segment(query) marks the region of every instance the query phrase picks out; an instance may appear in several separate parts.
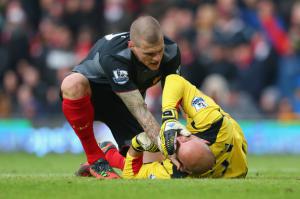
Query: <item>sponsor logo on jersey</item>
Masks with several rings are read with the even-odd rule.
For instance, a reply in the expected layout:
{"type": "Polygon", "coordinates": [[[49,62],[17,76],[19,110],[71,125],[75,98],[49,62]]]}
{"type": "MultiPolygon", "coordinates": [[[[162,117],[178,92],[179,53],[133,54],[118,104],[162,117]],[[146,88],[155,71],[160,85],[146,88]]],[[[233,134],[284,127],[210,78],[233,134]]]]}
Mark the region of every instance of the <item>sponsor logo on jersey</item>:
{"type": "Polygon", "coordinates": [[[196,110],[197,111],[201,110],[202,109],[207,107],[208,106],[206,102],[205,102],[203,98],[199,97],[194,97],[194,99],[192,101],[192,105],[196,110]]]}
{"type": "Polygon", "coordinates": [[[129,81],[128,72],[125,70],[115,69],[117,70],[113,70],[113,76],[114,74],[113,81],[117,84],[118,84],[122,85],[128,82],[129,81]]]}

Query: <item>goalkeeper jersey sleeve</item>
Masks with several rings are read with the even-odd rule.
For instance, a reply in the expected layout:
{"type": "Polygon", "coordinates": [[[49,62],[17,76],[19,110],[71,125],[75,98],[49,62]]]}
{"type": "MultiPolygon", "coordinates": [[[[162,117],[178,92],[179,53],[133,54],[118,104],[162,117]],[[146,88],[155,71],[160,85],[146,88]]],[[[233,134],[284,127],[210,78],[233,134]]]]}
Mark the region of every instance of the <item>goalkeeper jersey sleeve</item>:
{"type": "Polygon", "coordinates": [[[215,103],[213,99],[203,93],[193,85],[181,76],[172,74],[172,75],[167,76],[162,96],[162,112],[171,109],[177,109],[179,105],[181,106],[186,115],[187,123],[187,128],[190,132],[195,133],[206,130],[212,124],[217,121],[223,116],[220,111],[221,109],[219,105],[215,103]]]}
{"type": "Polygon", "coordinates": [[[161,179],[182,178],[187,176],[187,174],[186,173],[178,171],[174,165],[173,165],[169,159],[167,159],[162,162],[157,162],[159,161],[148,163],[146,163],[139,166],[138,159],[140,158],[129,156],[131,155],[127,154],[123,171],[122,176],[125,179],[161,179]],[[138,167],[140,168],[137,172],[136,168],[138,167]]]}

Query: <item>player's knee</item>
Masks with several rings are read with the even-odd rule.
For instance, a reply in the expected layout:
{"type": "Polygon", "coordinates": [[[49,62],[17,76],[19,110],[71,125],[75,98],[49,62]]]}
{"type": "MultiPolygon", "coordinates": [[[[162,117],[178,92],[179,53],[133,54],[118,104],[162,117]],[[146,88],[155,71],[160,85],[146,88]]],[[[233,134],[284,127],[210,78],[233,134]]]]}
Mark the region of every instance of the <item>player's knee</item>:
{"type": "Polygon", "coordinates": [[[61,85],[61,90],[63,98],[74,99],[78,99],[89,94],[91,94],[89,83],[86,77],[81,74],[77,73],[72,73],[74,74],[71,74],[64,79],[61,85]]]}

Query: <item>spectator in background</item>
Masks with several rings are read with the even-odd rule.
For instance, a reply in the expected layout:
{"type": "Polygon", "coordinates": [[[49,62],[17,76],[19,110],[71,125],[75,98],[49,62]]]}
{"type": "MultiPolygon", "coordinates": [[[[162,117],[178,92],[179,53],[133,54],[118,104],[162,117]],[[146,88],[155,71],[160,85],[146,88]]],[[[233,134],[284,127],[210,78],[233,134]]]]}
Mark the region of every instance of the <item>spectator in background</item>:
{"type": "Polygon", "coordinates": [[[275,9],[274,3],[270,0],[262,0],[257,2],[257,8],[258,12],[257,12],[260,23],[263,30],[267,36],[267,37],[272,44],[276,51],[279,55],[286,55],[291,53],[291,44],[288,38],[288,36],[284,26],[285,26],[284,21],[276,14],[275,9]]]}
{"type": "Polygon", "coordinates": [[[204,81],[202,85],[202,89],[204,93],[212,98],[215,102],[221,106],[225,106],[229,103],[228,101],[230,93],[229,87],[228,83],[224,77],[218,74],[212,74],[208,76],[207,76],[204,81]]]}
{"type": "Polygon", "coordinates": [[[78,63],[82,61],[88,53],[91,48],[93,44],[93,30],[90,28],[86,26],[85,26],[80,29],[76,40],[75,49],[76,63],[78,63]]]}
{"type": "Polygon", "coordinates": [[[0,118],[1,119],[5,118],[8,119],[11,117],[12,109],[11,111],[12,107],[12,104],[10,99],[8,95],[5,94],[0,90],[0,118]]]}
{"type": "Polygon", "coordinates": [[[286,32],[284,20],[279,16],[274,4],[273,0],[259,0],[261,1],[253,0],[245,0],[245,6],[242,10],[241,14],[246,24],[253,28],[257,31],[259,31],[263,34],[265,38],[271,45],[279,55],[284,55],[290,53],[290,47],[291,45],[286,32]]]}
{"type": "Polygon", "coordinates": [[[129,12],[128,13],[127,7],[126,0],[107,0],[105,1],[104,12],[104,17],[106,24],[105,23],[106,28],[105,33],[107,34],[113,32],[122,32],[127,31],[129,26],[130,26],[130,22],[134,19],[132,18],[133,14],[129,12]]]}
{"type": "Polygon", "coordinates": [[[285,97],[286,98],[282,98],[279,102],[277,115],[277,119],[280,121],[289,121],[293,120],[298,119],[300,118],[299,115],[295,114],[294,110],[293,109],[292,102],[291,104],[290,99],[285,97]]]}
{"type": "Polygon", "coordinates": [[[30,31],[27,26],[26,15],[21,5],[20,1],[16,0],[8,1],[7,4],[5,16],[5,21],[4,26],[2,32],[2,37],[1,42],[3,46],[5,46],[7,53],[8,62],[6,68],[15,69],[16,66],[19,60],[24,59],[29,59],[29,40],[28,35],[30,31]]]}
{"type": "Polygon", "coordinates": [[[296,88],[295,88],[291,101],[292,99],[293,112],[298,115],[299,118],[300,116],[300,76],[298,76],[296,80],[297,84],[296,82],[296,88]]]}
{"type": "Polygon", "coordinates": [[[184,38],[183,38],[179,40],[178,41],[178,45],[180,46],[182,62],[181,75],[185,77],[191,81],[195,86],[200,87],[202,83],[203,80],[207,74],[206,68],[199,64],[196,54],[193,50],[193,49],[192,45],[188,39],[184,38]]]}
{"type": "Polygon", "coordinates": [[[18,83],[18,78],[15,72],[11,70],[7,70],[9,71],[6,71],[3,78],[3,83],[2,81],[3,88],[2,88],[4,92],[7,96],[9,96],[10,99],[14,104],[15,100],[15,96],[16,92],[19,82],[18,83]]]}
{"type": "Polygon", "coordinates": [[[195,21],[192,33],[189,33],[192,35],[183,35],[187,38],[182,38],[179,45],[182,49],[182,62],[183,60],[182,75],[186,78],[199,88],[208,73],[209,66],[212,62],[211,51],[212,53],[212,35],[213,29],[215,25],[216,13],[213,5],[205,4],[198,7],[195,14],[195,21]]]}
{"type": "Polygon", "coordinates": [[[290,22],[290,26],[288,31],[289,37],[290,38],[293,50],[294,53],[298,55],[300,54],[300,2],[298,1],[296,2],[295,2],[292,8],[291,13],[290,22]]]}
{"type": "MultiPolygon", "coordinates": [[[[59,102],[53,95],[54,91],[58,90],[60,82],[69,71],[71,66],[81,61],[96,38],[112,31],[117,32],[126,31],[132,19],[144,13],[156,16],[160,21],[165,34],[177,42],[182,50],[182,75],[198,87],[202,86],[204,79],[209,75],[218,74],[225,78],[229,86],[229,104],[240,103],[239,100],[246,101],[243,96],[250,96],[266,117],[273,115],[273,111],[269,112],[262,101],[269,101],[263,98],[271,99],[268,87],[278,87],[280,98],[287,98],[294,112],[298,112],[297,97],[298,82],[300,60],[299,49],[299,20],[300,7],[299,1],[293,0],[205,0],[197,1],[181,0],[177,1],[141,0],[84,0],[44,0],[34,1],[14,0],[0,2],[0,79],[2,83],[8,70],[14,72],[17,76],[18,81],[15,91],[24,84],[21,77],[17,71],[18,65],[25,60],[37,71],[39,77],[37,82],[45,88],[44,94],[36,88],[32,88],[32,93],[36,100],[49,107],[58,107],[59,102]],[[232,42],[232,38],[240,32],[246,32],[246,42],[232,42]],[[54,63],[57,58],[67,61],[59,66],[54,63]],[[244,85],[253,78],[257,76],[258,80],[251,85],[244,85]],[[224,38],[230,39],[224,42],[224,38]],[[241,87],[237,87],[241,81],[241,87]],[[237,58],[242,54],[242,58],[237,58]]],[[[12,115],[18,114],[15,109],[17,101],[16,92],[8,93],[2,84],[3,94],[12,100],[12,115]]],[[[250,116],[246,113],[241,112],[237,115],[241,117],[250,116]]],[[[45,116],[45,112],[36,111],[39,117],[45,116]]],[[[13,75],[8,75],[11,81],[15,81],[13,75]]],[[[161,114],[157,109],[153,109],[156,115],[161,114]]],[[[159,99],[159,95],[149,97],[159,99]]],[[[57,109],[53,114],[61,112],[57,109]]],[[[280,105],[278,101],[275,106],[280,105]]],[[[274,107],[277,112],[278,107],[274,107]]]]}
{"type": "Polygon", "coordinates": [[[216,73],[221,75],[226,78],[229,82],[230,88],[238,78],[238,68],[235,63],[232,59],[234,57],[233,52],[235,47],[240,44],[245,40],[248,39],[248,29],[239,17],[238,7],[237,6],[235,0],[218,0],[216,6],[218,15],[212,35],[213,35],[213,45],[211,56],[212,54],[212,66],[209,70],[209,74],[216,73]]]}
{"type": "Polygon", "coordinates": [[[21,117],[24,117],[30,119],[35,119],[38,114],[39,110],[39,102],[38,102],[33,94],[32,88],[29,86],[25,84],[23,84],[18,88],[17,95],[17,103],[18,105],[17,109],[20,114],[21,117]]]}
{"type": "Polygon", "coordinates": [[[209,96],[222,106],[225,111],[229,112],[234,117],[242,119],[258,119],[262,117],[257,107],[253,102],[253,101],[247,92],[241,91],[233,87],[230,87],[228,81],[222,76],[218,74],[211,74],[206,77],[203,82],[202,87],[203,92],[209,96]],[[242,113],[248,113],[246,115],[242,113]]]}
{"type": "Polygon", "coordinates": [[[263,41],[260,41],[259,35],[255,35],[251,38],[247,38],[243,35],[243,31],[236,34],[236,40],[234,41],[234,45],[232,49],[232,57],[231,59],[237,69],[236,84],[240,90],[243,90],[247,92],[251,95],[254,102],[258,103],[260,98],[261,94],[266,87],[270,85],[270,80],[272,76],[269,72],[273,67],[276,71],[276,67],[272,63],[272,59],[271,54],[268,53],[268,49],[265,49],[263,41]]]}
{"type": "Polygon", "coordinates": [[[2,102],[1,101],[2,110],[3,117],[14,116],[16,116],[17,111],[16,106],[18,102],[17,101],[17,92],[19,84],[19,79],[16,73],[12,70],[9,70],[5,72],[1,86],[0,91],[2,97],[0,99],[2,100],[3,98],[3,102],[2,102]]]}
{"type": "Polygon", "coordinates": [[[269,87],[265,89],[264,90],[260,99],[260,105],[262,113],[268,117],[269,118],[276,119],[277,117],[278,105],[280,100],[280,95],[279,90],[275,87],[269,87]]]}
{"type": "MultiPolygon", "coordinates": [[[[68,26],[72,33],[73,32],[76,36],[79,27],[80,27],[81,20],[80,15],[80,9],[81,5],[80,4],[80,0],[66,0],[64,8],[64,13],[63,20],[68,26]]],[[[91,20],[93,20],[92,18],[91,20]]]]}
{"type": "Polygon", "coordinates": [[[162,18],[161,23],[162,28],[163,32],[167,35],[172,39],[174,40],[178,39],[179,35],[179,30],[178,25],[176,19],[176,13],[178,12],[178,8],[174,7],[170,7],[172,8],[168,9],[162,18]]]}
{"type": "MultiPolygon", "coordinates": [[[[300,115],[300,102],[299,98],[300,78],[300,30],[300,2],[296,2],[293,6],[291,11],[290,22],[290,26],[288,32],[288,39],[290,40],[291,46],[289,53],[284,55],[280,57],[279,63],[278,82],[279,88],[281,92],[281,97],[286,99],[279,104],[280,112],[289,112],[300,115]],[[288,111],[282,111],[286,108],[284,108],[285,106],[288,111]]],[[[282,116],[279,117],[282,118],[282,116]]]]}

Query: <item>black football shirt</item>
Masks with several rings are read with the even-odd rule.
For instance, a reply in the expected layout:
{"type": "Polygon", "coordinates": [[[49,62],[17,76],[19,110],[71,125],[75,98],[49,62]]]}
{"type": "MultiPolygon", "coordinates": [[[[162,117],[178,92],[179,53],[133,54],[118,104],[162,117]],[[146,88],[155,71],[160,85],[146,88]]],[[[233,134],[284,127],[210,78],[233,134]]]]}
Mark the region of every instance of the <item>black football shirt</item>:
{"type": "Polygon", "coordinates": [[[152,86],[161,80],[163,83],[166,76],[170,74],[178,73],[180,64],[180,52],[177,44],[166,37],[164,37],[164,42],[165,46],[162,60],[159,69],[155,71],[153,71],[139,61],[128,47],[129,35],[128,31],[123,33],[111,34],[98,40],[90,51],[87,57],[77,66],[73,70],[73,72],[78,72],[86,76],[91,82],[110,85],[113,91],[118,92],[124,92],[137,89],[143,94],[145,93],[146,89],[152,86]]]}

